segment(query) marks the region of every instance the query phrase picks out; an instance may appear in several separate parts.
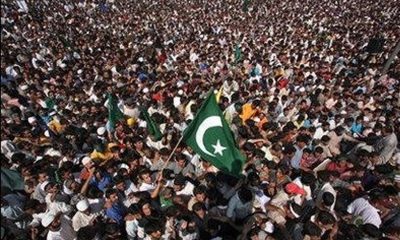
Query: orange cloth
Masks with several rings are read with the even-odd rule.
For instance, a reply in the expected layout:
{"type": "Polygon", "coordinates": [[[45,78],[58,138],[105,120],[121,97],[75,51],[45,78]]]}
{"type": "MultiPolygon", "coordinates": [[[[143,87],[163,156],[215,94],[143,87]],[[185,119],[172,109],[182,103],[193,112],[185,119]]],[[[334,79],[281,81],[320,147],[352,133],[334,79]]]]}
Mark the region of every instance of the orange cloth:
{"type": "Polygon", "coordinates": [[[257,111],[257,110],[252,108],[252,104],[251,103],[247,103],[242,106],[242,115],[241,113],[240,118],[242,119],[243,125],[246,121],[246,120],[250,119],[257,111]]]}

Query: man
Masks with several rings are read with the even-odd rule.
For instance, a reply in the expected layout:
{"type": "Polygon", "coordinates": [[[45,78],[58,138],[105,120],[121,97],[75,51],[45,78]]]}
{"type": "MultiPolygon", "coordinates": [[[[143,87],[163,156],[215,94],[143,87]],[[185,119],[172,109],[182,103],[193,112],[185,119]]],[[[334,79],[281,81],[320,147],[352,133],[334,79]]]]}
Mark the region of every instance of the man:
{"type": "Polygon", "coordinates": [[[139,186],[139,191],[147,191],[152,192],[156,187],[156,186],[152,179],[151,175],[151,171],[147,170],[149,169],[144,169],[139,173],[139,177],[141,181],[140,188],[139,186]]]}
{"type": "Polygon", "coordinates": [[[175,175],[181,174],[184,176],[190,176],[188,177],[194,176],[195,172],[194,167],[190,162],[188,162],[185,156],[186,155],[184,155],[180,153],[175,155],[175,162],[170,163],[168,167],[166,168],[173,170],[175,175]]]}
{"type": "Polygon", "coordinates": [[[72,224],[74,231],[78,231],[79,229],[93,224],[95,220],[101,214],[97,213],[93,213],[91,210],[89,203],[87,199],[83,199],[77,203],[76,207],[78,210],[75,214],[72,219],[72,224]]]}
{"type": "Polygon", "coordinates": [[[228,205],[227,216],[228,217],[233,221],[238,223],[242,222],[245,218],[251,214],[253,205],[253,201],[254,197],[252,191],[244,187],[242,187],[230,200],[228,205]]]}
{"type": "Polygon", "coordinates": [[[388,163],[391,159],[396,149],[398,144],[398,140],[396,135],[394,132],[393,128],[390,126],[385,126],[387,127],[383,128],[382,134],[383,138],[377,141],[378,142],[374,145],[374,149],[379,155],[379,160],[377,164],[384,164],[388,163]]]}
{"type": "Polygon", "coordinates": [[[188,196],[188,197],[193,195],[194,185],[188,181],[187,181],[185,177],[181,175],[177,175],[174,180],[173,184],[173,188],[176,194],[177,195],[181,195],[188,196]]]}
{"type": "Polygon", "coordinates": [[[300,165],[303,154],[303,152],[304,148],[308,145],[309,139],[309,137],[305,135],[299,135],[296,139],[296,143],[294,146],[296,150],[295,155],[291,158],[290,162],[291,166],[295,169],[300,169],[300,165]]]}
{"type": "Polygon", "coordinates": [[[198,185],[200,186],[196,186],[193,191],[194,196],[191,198],[188,204],[188,208],[191,212],[194,204],[199,202],[203,204],[207,204],[208,205],[207,197],[206,196],[206,190],[207,190],[206,186],[202,185],[198,185]]]}
{"type": "Polygon", "coordinates": [[[38,184],[35,189],[34,193],[32,194],[32,198],[37,200],[42,203],[46,202],[45,201],[46,193],[44,190],[44,184],[49,178],[48,174],[46,170],[40,170],[37,176],[38,184]]]}
{"type": "Polygon", "coordinates": [[[80,177],[80,178],[82,182],[86,181],[86,180],[89,176],[90,175],[90,171],[89,171],[91,167],[93,167],[94,164],[90,157],[86,156],[82,159],[82,165],[85,167],[81,170],[80,177]]]}
{"type": "Polygon", "coordinates": [[[306,196],[306,191],[300,187],[296,184],[291,182],[285,185],[284,189],[278,192],[269,203],[267,207],[268,215],[273,221],[279,225],[282,225],[286,223],[287,219],[286,213],[289,208],[288,206],[288,202],[293,199],[297,196],[301,196],[301,202],[296,202],[296,204],[301,206],[306,196]]]}
{"type": "Polygon", "coordinates": [[[119,225],[122,225],[125,217],[126,213],[125,207],[121,204],[118,197],[118,193],[116,189],[107,189],[106,192],[106,201],[105,206],[106,212],[106,216],[115,222],[119,225]]]}
{"type": "Polygon", "coordinates": [[[47,235],[47,240],[72,240],[76,238],[76,234],[71,225],[71,221],[64,215],[60,212],[57,213],[49,212],[43,217],[42,222],[43,227],[47,228],[49,231],[47,235]]]}

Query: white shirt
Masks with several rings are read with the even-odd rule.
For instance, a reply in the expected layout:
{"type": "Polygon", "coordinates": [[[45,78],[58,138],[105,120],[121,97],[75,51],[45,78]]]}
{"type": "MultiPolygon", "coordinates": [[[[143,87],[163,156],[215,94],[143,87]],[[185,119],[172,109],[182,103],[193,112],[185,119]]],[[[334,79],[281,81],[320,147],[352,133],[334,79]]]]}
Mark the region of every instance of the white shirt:
{"type": "Polygon", "coordinates": [[[176,195],[193,195],[194,185],[192,183],[188,182],[187,182],[184,188],[181,190],[177,192],[176,191],[176,195]]]}
{"type": "Polygon", "coordinates": [[[55,201],[51,201],[51,194],[47,194],[46,199],[47,209],[50,211],[55,212],[53,213],[61,212],[68,215],[73,209],[71,206],[66,204],[67,203],[55,201]]]}
{"type": "Polygon", "coordinates": [[[88,215],[82,212],[79,211],[73,216],[72,221],[72,225],[74,230],[77,231],[81,228],[82,228],[89,225],[91,221],[97,217],[97,215],[92,213],[88,215]]]}
{"type": "Polygon", "coordinates": [[[149,191],[149,192],[153,191],[156,187],[154,183],[151,184],[145,183],[144,182],[140,185],[139,190],[142,191],[149,191]]]}
{"type": "Polygon", "coordinates": [[[327,192],[331,193],[334,197],[334,201],[330,208],[331,211],[333,211],[335,206],[337,193],[336,192],[332,186],[329,182],[328,182],[324,184],[321,189],[318,193],[316,200],[317,205],[321,205],[323,200],[322,198],[324,193],[327,192]]]}
{"type": "Polygon", "coordinates": [[[125,227],[127,234],[128,240],[132,240],[136,239],[137,235],[138,227],[139,229],[139,224],[137,220],[135,219],[132,221],[126,221],[125,226],[125,227]]]}
{"type": "Polygon", "coordinates": [[[377,209],[369,203],[366,199],[362,198],[359,198],[355,200],[347,207],[347,212],[355,216],[360,216],[362,219],[364,224],[368,223],[374,225],[378,228],[379,228],[382,222],[380,216],[378,212],[379,210],[377,209]]]}

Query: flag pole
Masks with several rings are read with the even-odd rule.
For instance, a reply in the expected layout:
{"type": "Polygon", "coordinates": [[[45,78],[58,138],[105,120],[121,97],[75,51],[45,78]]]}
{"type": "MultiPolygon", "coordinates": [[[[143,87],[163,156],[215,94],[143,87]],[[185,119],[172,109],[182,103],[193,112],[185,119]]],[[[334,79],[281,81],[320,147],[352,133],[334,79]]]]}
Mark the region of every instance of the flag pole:
{"type": "Polygon", "coordinates": [[[161,172],[167,167],[167,165],[175,152],[178,147],[183,139],[184,136],[183,133],[178,142],[171,153],[170,154],[168,158],[164,164],[163,168],[162,166],[160,173],[161,172]]]}

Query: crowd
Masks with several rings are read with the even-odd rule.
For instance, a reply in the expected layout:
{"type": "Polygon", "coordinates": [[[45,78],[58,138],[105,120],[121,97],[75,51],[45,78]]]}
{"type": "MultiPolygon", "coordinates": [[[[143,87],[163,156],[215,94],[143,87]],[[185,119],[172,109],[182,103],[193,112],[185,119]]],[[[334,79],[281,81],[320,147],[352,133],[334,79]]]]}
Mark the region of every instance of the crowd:
{"type": "Polygon", "coordinates": [[[400,63],[397,55],[386,73],[382,69],[400,38],[399,2],[391,0],[343,0],[327,1],[305,0],[195,0],[191,1],[177,0],[59,0],[55,1],[3,0],[1,6],[1,163],[2,172],[1,205],[1,239],[98,240],[115,239],[181,239],[185,240],[224,239],[400,239],[400,153],[398,140],[400,133],[400,63]],[[203,159],[179,139],[211,89],[219,96],[218,103],[233,133],[236,143],[246,160],[240,177],[229,175],[203,159]],[[124,116],[115,126],[109,122],[107,98],[114,95],[124,116]],[[14,189],[3,185],[3,170],[20,173],[23,189],[14,189]],[[147,123],[140,112],[144,107],[160,128],[162,139],[158,140],[148,132],[147,123]]]}

